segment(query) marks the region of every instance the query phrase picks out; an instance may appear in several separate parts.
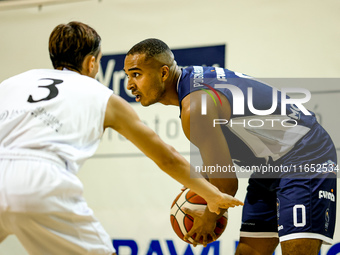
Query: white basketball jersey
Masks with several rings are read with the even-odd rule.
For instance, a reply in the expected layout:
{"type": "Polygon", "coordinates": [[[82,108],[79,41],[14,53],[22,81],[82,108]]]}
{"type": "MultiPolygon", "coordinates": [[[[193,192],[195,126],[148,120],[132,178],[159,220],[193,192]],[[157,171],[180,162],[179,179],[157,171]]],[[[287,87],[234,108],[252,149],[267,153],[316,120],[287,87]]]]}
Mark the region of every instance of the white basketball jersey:
{"type": "Polygon", "coordinates": [[[0,159],[2,151],[9,151],[24,150],[39,151],[56,155],[64,161],[69,171],[76,173],[83,162],[94,154],[99,144],[103,131],[103,125],[107,103],[112,91],[94,79],[68,70],[31,70],[6,80],[0,84],[0,159]]]}

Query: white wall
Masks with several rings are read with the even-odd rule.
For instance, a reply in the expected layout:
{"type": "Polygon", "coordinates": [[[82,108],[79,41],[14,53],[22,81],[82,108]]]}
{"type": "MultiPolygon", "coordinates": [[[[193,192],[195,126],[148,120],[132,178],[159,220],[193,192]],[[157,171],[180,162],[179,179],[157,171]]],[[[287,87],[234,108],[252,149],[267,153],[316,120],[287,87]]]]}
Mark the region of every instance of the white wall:
{"type": "MultiPolygon", "coordinates": [[[[191,1],[121,0],[89,1],[31,8],[0,11],[0,50],[1,62],[0,81],[18,73],[33,68],[51,68],[47,47],[49,34],[57,24],[77,20],[90,24],[100,33],[103,40],[102,49],[104,54],[124,53],[134,44],[143,39],[153,37],[162,39],[172,48],[179,48],[223,44],[227,44],[226,67],[232,70],[239,71],[260,78],[268,77],[283,78],[295,77],[304,78],[340,78],[340,52],[338,48],[340,44],[340,2],[336,0],[319,1],[315,0],[286,1],[270,0],[245,0],[241,1],[221,0],[208,1],[200,0],[191,1]]],[[[172,239],[179,254],[183,254],[186,247],[171,231],[168,215],[170,206],[181,186],[161,172],[150,160],[140,155],[138,151],[127,142],[121,141],[115,133],[109,134],[107,131],[97,155],[110,154],[109,157],[96,157],[88,161],[81,170],[79,176],[84,183],[86,199],[113,239],[133,239],[138,244],[139,254],[146,254],[150,241],[154,239],[159,241],[164,254],[169,254],[165,241],[172,239]],[[137,154],[135,156],[123,157],[114,156],[121,151],[137,154]]],[[[147,108],[132,104],[136,111],[152,126],[154,117],[159,113],[161,120],[160,136],[182,152],[189,152],[189,145],[181,131],[181,142],[169,140],[164,134],[164,123],[170,119],[178,119],[178,108],[158,105],[147,108]]],[[[331,113],[337,115],[339,94],[312,96],[311,109],[318,107],[325,121],[325,128],[329,130],[339,149],[340,143],[337,127],[340,123],[337,117],[331,117],[331,113]]],[[[229,227],[221,238],[221,254],[231,254],[234,250],[234,241],[238,239],[241,212],[239,208],[231,210],[229,227]]],[[[25,254],[23,249],[13,236],[0,245],[0,255],[25,254]]],[[[311,91],[328,90],[340,90],[336,85],[317,84],[303,85],[311,91]]],[[[247,180],[241,179],[237,197],[243,199],[247,180]]],[[[336,231],[335,242],[340,242],[340,231],[336,231]]],[[[322,255],[326,254],[330,247],[322,247],[322,255]]],[[[200,254],[202,247],[194,250],[195,254],[200,254]]]]}

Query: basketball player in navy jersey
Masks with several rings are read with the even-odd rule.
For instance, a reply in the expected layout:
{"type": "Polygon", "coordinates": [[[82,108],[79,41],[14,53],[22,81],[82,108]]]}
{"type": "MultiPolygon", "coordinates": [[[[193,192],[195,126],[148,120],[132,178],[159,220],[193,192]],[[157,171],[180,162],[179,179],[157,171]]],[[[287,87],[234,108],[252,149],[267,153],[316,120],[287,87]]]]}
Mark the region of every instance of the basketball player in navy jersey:
{"type": "Polygon", "coordinates": [[[158,165],[161,169],[180,182],[190,187],[207,200],[211,211],[219,213],[220,209],[243,204],[229,195],[221,193],[218,189],[205,180],[190,177],[190,164],[176,151],[161,140],[153,131],[143,124],[128,103],[94,79],[98,69],[101,57],[101,38],[94,29],[80,22],[71,22],[58,25],[51,33],[49,43],[49,51],[54,69],[43,69],[31,70],[10,78],[0,84],[0,244],[8,235],[15,234],[29,254],[40,255],[52,254],[75,255],[79,254],[108,255],[115,254],[111,239],[95,217],[83,197],[83,187],[76,175],[83,162],[94,154],[99,144],[101,136],[106,128],[112,128],[127,138],[158,165]]]}
{"type": "MultiPolygon", "coordinates": [[[[234,163],[244,170],[255,166],[259,169],[280,169],[269,173],[262,171],[254,172],[250,178],[243,209],[240,239],[236,254],[271,255],[280,242],[283,255],[317,255],[322,243],[331,244],[334,232],[336,211],[336,182],[337,162],[336,151],[332,141],[328,134],[317,122],[314,114],[294,104],[287,104],[281,109],[281,92],[248,76],[218,67],[193,66],[181,69],[177,65],[172,52],[165,43],[157,39],[146,39],[133,46],[126,55],[124,69],[128,78],[127,88],[136,96],[136,101],[146,106],[159,102],[165,105],[180,106],[180,117],[185,135],[199,149],[203,162],[202,171],[210,166],[220,166],[230,170],[219,173],[206,171],[210,181],[222,191],[234,196],[238,188],[238,183],[234,163]],[[318,172],[308,172],[313,166],[318,172]],[[250,121],[256,118],[257,124],[250,121]]],[[[195,219],[194,226],[185,237],[196,235],[194,246],[202,239],[204,245],[215,238],[214,229],[217,216],[207,210],[203,212],[186,210],[195,219]]]]}

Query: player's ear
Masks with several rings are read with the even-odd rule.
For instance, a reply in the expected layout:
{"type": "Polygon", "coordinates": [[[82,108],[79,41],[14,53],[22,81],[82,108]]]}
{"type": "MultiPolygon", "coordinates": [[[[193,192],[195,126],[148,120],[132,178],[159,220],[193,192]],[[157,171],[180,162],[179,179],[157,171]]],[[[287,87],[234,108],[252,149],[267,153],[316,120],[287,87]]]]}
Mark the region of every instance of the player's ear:
{"type": "Polygon", "coordinates": [[[93,71],[95,67],[96,58],[92,55],[87,55],[84,59],[82,69],[82,74],[85,75],[89,76],[93,71]]]}
{"type": "Polygon", "coordinates": [[[162,81],[165,81],[169,76],[169,70],[170,72],[169,66],[165,65],[163,65],[161,69],[162,75],[162,81]]]}
{"type": "Polygon", "coordinates": [[[95,56],[91,55],[89,55],[89,60],[88,67],[89,73],[92,73],[95,67],[95,64],[96,60],[95,56]]]}

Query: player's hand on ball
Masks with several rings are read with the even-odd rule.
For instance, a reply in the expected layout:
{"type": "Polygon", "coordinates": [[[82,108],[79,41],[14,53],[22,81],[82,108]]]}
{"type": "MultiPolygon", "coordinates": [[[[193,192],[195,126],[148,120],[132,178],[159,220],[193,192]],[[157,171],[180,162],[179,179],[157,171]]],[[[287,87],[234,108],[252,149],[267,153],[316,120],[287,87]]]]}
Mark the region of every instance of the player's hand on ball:
{"type": "Polygon", "coordinates": [[[234,197],[224,193],[221,193],[221,196],[215,197],[213,198],[209,201],[207,201],[207,204],[209,211],[218,214],[220,214],[221,211],[220,208],[224,209],[228,209],[229,207],[233,207],[241,205],[243,205],[243,202],[234,197]]]}
{"type": "Polygon", "coordinates": [[[228,214],[226,211],[218,215],[209,211],[206,200],[201,197],[194,192],[188,189],[186,189],[177,195],[171,206],[170,215],[171,226],[178,237],[186,242],[194,245],[201,244],[205,246],[209,243],[214,241],[221,236],[227,226],[228,214]]]}
{"type": "Polygon", "coordinates": [[[195,248],[198,244],[203,244],[204,247],[206,247],[208,243],[215,241],[217,239],[216,235],[214,231],[216,227],[216,216],[210,217],[211,213],[205,211],[207,210],[193,210],[184,207],[182,210],[193,218],[193,225],[191,229],[189,231],[183,238],[183,240],[188,241],[190,237],[191,242],[195,248]]]}

